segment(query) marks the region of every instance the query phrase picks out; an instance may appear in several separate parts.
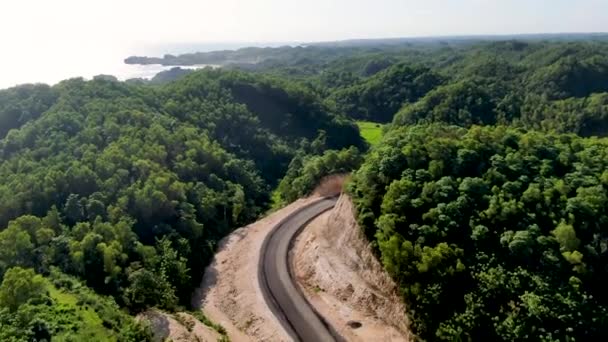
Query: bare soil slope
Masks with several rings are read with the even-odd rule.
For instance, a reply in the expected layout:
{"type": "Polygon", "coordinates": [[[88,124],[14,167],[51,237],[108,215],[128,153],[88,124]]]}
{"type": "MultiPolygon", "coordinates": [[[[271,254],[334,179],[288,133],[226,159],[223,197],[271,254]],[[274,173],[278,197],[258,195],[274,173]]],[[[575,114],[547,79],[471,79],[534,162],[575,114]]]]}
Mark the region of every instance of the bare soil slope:
{"type": "Polygon", "coordinates": [[[342,195],[335,208],[312,221],[297,239],[292,250],[292,261],[295,275],[307,299],[324,318],[348,341],[409,341],[414,339],[408,328],[408,320],[405,314],[405,307],[397,292],[397,287],[372,253],[367,241],[363,236],[354,218],[352,203],[348,196],[342,195]]]}
{"type": "Polygon", "coordinates": [[[209,341],[218,341],[221,337],[217,332],[203,324],[194,317],[185,313],[179,313],[175,316],[155,310],[150,310],[138,316],[138,319],[147,321],[149,323],[153,333],[155,342],[163,342],[169,340],[174,342],[209,341]],[[186,327],[181,323],[186,323],[186,327]],[[179,317],[178,321],[175,317],[179,317]]]}

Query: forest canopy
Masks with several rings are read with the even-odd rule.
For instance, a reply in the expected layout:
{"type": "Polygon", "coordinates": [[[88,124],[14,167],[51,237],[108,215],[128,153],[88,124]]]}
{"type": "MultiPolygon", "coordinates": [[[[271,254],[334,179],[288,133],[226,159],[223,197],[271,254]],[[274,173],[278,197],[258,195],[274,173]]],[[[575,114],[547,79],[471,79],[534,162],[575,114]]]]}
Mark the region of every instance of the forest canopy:
{"type": "Polygon", "coordinates": [[[608,139],[585,139],[571,134],[528,132],[503,126],[462,128],[436,124],[394,128],[367,157],[361,168],[354,174],[351,189],[361,225],[367,234],[377,245],[383,265],[400,284],[413,320],[413,328],[423,338],[431,340],[488,340],[497,341],[544,340],[600,340],[607,335],[608,301],[602,283],[607,276],[608,234],[605,228],[608,221],[608,139]]]}
{"type": "Polygon", "coordinates": [[[253,77],[247,74],[208,69],[182,76],[178,81],[160,86],[134,85],[101,76],[89,82],[82,79],[66,80],[52,87],[39,85],[18,87],[0,91],[0,117],[7,131],[0,144],[0,279],[3,286],[14,288],[15,273],[36,290],[3,297],[4,287],[0,287],[0,306],[8,308],[9,312],[0,311],[0,324],[25,333],[59,336],[65,332],[48,316],[26,314],[24,310],[55,310],[56,305],[46,305],[71,295],[42,277],[70,275],[78,278],[98,294],[112,297],[106,315],[121,306],[135,313],[153,306],[169,310],[189,305],[193,288],[199,285],[204,268],[214,253],[216,242],[236,228],[252,221],[269,208],[271,191],[279,182],[296,154],[351,147],[366,148],[354,123],[330,111],[315,94],[301,86],[269,77],[253,77]],[[9,319],[12,312],[23,312],[25,321],[9,319]]]}
{"type": "MultiPolygon", "coordinates": [[[[410,312],[413,331],[423,340],[493,340],[512,341],[605,340],[608,302],[600,286],[606,277],[608,256],[606,159],[608,127],[607,86],[608,43],[601,41],[532,41],[514,40],[443,46],[414,46],[403,51],[387,48],[302,66],[267,63],[258,70],[299,80],[321,96],[329,107],[354,119],[388,123],[385,136],[365,157],[363,163],[354,174],[349,190],[357,207],[358,219],[388,272],[399,283],[410,312]]],[[[329,169],[318,156],[299,162],[301,175],[314,174],[316,169],[329,169]]],[[[299,184],[300,173],[290,170],[285,183],[299,184]]]]}
{"type": "Polygon", "coordinates": [[[252,48],[156,58],[132,57],[128,63],[161,63],[167,65],[222,64],[223,68],[194,71],[174,68],[150,80],[117,81],[113,76],[66,80],[56,85],[25,85],[0,91],[0,339],[29,340],[49,337],[138,341],[151,337],[131,316],[153,306],[170,311],[187,305],[220,238],[258,218],[273,205],[284,204],[310,193],[324,176],[354,171],[348,189],[355,204],[358,221],[387,271],[396,280],[408,308],[414,333],[422,340],[525,341],[586,341],[607,339],[608,298],[601,287],[608,271],[608,68],[608,41],[604,35],[586,37],[576,35],[511,39],[380,40],[274,48],[252,48]],[[362,139],[358,126],[374,129],[363,133],[373,146],[362,139]]]}

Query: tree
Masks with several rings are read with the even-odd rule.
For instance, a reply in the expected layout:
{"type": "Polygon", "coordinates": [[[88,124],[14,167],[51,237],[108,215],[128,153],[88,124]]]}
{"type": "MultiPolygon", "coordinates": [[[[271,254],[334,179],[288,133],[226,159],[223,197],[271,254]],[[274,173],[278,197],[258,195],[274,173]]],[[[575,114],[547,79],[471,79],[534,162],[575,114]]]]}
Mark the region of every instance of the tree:
{"type": "Polygon", "coordinates": [[[566,251],[570,252],[574,251],[578,248],[580,244],[580,240],[576,237],[576,233],[573,226],[569,225],[562,221],[556,228],[556,229],[551,232],[559,243],[562,251],[566,251]]]}
{"type": "Polygon", "coordinates": [[[64,211],[66,215],[66,218],[70,224],[74,224],[81,221],[84,217],[84,210],[78,195],[74,194],[70,194],[67,199],[65,204],[64,211]]]}
{"type": "Polygon", "coordinates": [[[133,272],[129,276],[129,286],[125,292],[125,302],[136,312],[142,311],[149,307],[158,306],[169,310],[174,308],[177,303],[177,299],[174,290],[164,275],[155,274],[143,268],[133,272]]]}
{"type": "Polygon", "coordinates": [[[0,307],[7,307],[11,312],[15,312],[22,305],[26,303],[30,300],[38,298],[44,295],[46,290],[46,284],[44,279],[42,276],[38,275],[31,269],[24,269],[19,267],[15,267],[10,269],[5,273],[4,278],[0,287],[0,307]]]}
{"type": "Polygon", "coordinates": [[[0,272],[4,273],[9,268],[15,266],[29,267],[33,266],[34,258],[33,254],[34,246],[28,233],[20,228],[16,225],[12,225],[0,233],[0,272]]]}

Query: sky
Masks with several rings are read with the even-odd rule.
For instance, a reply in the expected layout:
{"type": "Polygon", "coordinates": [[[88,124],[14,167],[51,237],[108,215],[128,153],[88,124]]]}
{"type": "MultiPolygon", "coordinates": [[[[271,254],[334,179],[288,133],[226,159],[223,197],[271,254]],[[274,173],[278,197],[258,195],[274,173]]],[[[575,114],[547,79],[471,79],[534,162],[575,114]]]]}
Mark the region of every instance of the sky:
{"type": "Polygon", "coordinates": [[[130,55],[160,55],[164,52],[161,46],[192,43],[303,42],[367,38],[408,37],[446,35],[587,32],[608,32],[608,0],[261,0],[51,0],[1,0],[0,5],[0,88],[18,83],[40,81],[53,83],[67,77],[126,72],[121,60],[130,55]]]}

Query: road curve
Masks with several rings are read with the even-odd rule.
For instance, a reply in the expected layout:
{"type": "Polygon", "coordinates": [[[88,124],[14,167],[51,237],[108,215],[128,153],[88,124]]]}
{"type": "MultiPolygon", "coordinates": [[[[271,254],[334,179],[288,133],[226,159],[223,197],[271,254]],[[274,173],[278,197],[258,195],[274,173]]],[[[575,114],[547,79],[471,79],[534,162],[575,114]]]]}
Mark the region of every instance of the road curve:
{"type": "Polygon", "coordinates": [[[289,267],[288,254],[294,238],[306,225],[316,217],[335,206],[337,198],[326,198],[314,202],[294,212],[276,225],[263,243],[259,267],[259,276],[260,286],[265,299],[271,310],[281,323],[287,332],[295,341],[314,342],[337,341],[336,337],[332,333],[331,329],[313,309],[298,289],[294,281],[289,267]]]}

